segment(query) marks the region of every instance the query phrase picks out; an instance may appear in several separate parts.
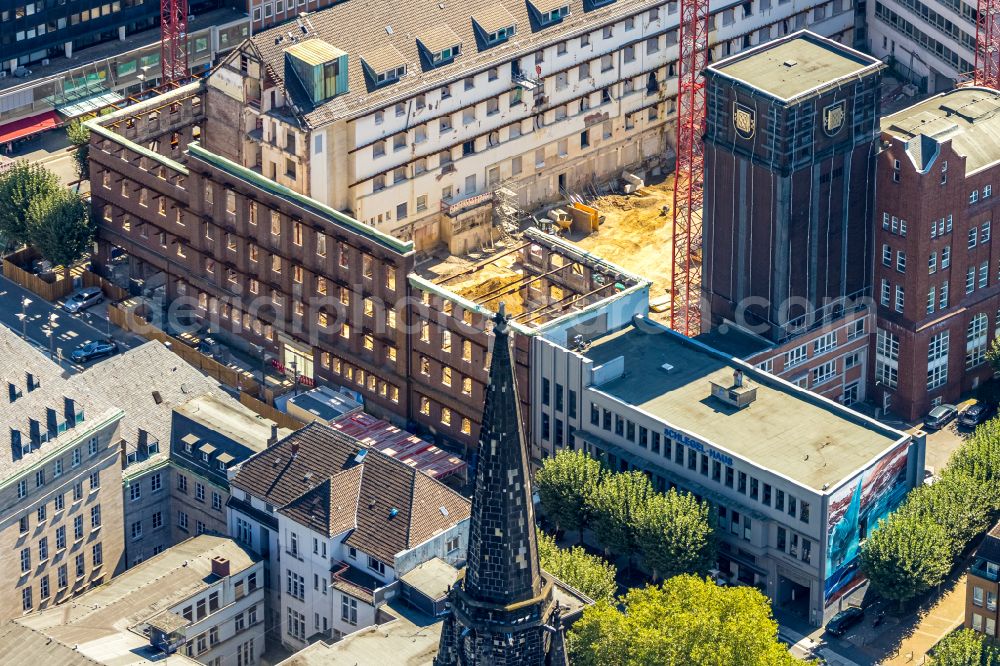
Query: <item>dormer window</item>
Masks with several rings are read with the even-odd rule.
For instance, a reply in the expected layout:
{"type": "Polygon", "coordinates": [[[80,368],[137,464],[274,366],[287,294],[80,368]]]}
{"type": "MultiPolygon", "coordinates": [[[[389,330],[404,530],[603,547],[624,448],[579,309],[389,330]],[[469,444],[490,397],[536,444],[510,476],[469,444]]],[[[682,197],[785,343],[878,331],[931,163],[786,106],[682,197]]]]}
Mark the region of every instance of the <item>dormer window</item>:
{"type": "Polygon", "coordinates": [[[436,67],[452,62],[462,52],[462,41],[458,34],[445,23],[438,23],[425,29],[422,33],[417,35],[417,40],[424,59],[425,66],[436,67]]]}
{"type": "Polygon", "coordinates": [[[543,27],[552,25],[559,22],[571,12],[568,4],[563,4],[565,0],[529,0],[530,5],[536,13],[538,24],[543,27]]]}
{"type": "Polygon", "coordinates": [[[460,45],[454,45],[456,46],[449,47],[437,52],[433,53],[431,58],[434,65],[439,65],[452,61],[460,52],[460,45]]]}
{"type": "Polygon", "coordinates": [[[405,65],[376,75],[376,85],[382,85],[394,82],[401,78],[405,75],[405,65]]]}
{"type": "Polygon", "coordinates": [[[486,40],[489,45],[494,45],[506,41],[516,33],[516,26],[511,24],[510,26],[502,28],[488,35],[487,36],[486,40]]]}

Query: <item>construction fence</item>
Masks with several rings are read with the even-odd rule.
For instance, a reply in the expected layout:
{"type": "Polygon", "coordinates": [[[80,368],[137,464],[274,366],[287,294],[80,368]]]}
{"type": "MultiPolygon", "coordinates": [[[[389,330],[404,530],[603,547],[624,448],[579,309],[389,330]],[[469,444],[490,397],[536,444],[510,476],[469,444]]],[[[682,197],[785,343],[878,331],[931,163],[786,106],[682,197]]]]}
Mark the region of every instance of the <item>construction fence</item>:
{"type": "Polygon", "coordinates": [[[259,391],[259,384],[250,374],[242,370],[227,366],[205,355],[176,338],[157,328],[136,312],[117,304],[108,307],[108,315],[111,323],[124,330],[137,334],[150,340],[156,340],[169,346],[171,350],[189,364],[226,385],[252,394],[259,391]]]}
{"type": "Polygon", "coordinates": [[[20,267],[23,266],[30,266],[38,256],[36,251],[30,248],[26,248],[11,254],[3,259],[3,276],[37,295],[47,301],[54,302],[66,296],[73,291],[73,281],[60,270],[47,274],[48,280],[20,267]]]}

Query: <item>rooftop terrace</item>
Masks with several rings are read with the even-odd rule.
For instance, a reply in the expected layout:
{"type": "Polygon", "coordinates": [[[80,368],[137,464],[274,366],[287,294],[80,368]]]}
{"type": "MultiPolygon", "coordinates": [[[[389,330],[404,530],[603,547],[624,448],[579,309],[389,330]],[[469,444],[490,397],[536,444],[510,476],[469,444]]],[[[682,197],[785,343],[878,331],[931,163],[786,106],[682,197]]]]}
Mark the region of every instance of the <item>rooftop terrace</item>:
{"type": "Polygon", "coordinates": [[[836,485],[893,446],[906,435],[823,398],[740,364],[723,354],[652,323],[637,319],[633,325],[593,341],[586,355],[597,368],[622,356],[625,372],[593,388],[636,407],[727,452],[820,492],[836,485]],[[756,387],[756,400],[740,411],[711,396],[710,381],[729,386],[736,368],[744,369],[746,379],[756,387]],[[672,366],[669,371],[663,368],[665,362],[672,366]]]}

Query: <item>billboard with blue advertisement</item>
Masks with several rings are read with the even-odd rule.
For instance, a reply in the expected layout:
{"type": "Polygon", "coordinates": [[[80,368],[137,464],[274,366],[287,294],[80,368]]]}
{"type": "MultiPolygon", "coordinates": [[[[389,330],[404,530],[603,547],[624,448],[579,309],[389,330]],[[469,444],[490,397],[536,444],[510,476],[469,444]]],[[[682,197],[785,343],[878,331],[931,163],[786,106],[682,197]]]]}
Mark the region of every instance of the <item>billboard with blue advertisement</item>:
{"type": "Polygon", "coordinates": [[[859,475],[836,491],[829,500],[828,541],[824,597],[826,607],[838,600],[841,595],[863,582],[862,574],[858,573],[860,543],[877,527],[878,523],[898,507],[908,490],[907,478],[909,441],[901,444],[859,475]]]}

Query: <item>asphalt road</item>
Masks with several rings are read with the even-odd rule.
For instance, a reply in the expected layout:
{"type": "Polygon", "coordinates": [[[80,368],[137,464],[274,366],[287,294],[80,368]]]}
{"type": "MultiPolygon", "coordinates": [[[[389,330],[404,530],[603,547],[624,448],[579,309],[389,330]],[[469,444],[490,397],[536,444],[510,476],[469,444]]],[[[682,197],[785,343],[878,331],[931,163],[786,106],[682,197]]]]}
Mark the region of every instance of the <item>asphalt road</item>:
{"type": "Polygon", "coordinates": [[[70,352],[77,347],[91,341],[107,338],[110,330],[122,350],[135,346],[136,340],[131,337],[123,337],[120,330],[115,327],[109,329],[106,314],[106,303],[99,304],[80,314],[70,314],[62,310],[58,304],[51,304],[0,275],[0,323],[21,336],[25,334],[29,342],[49,355],[51,350],[55,352],[55,359],[71,372],[78,371],[100,361],[96,359],[81,365],[70,362],[70,352]],[[49,317],[53,312],[56,316],[53,341],[46,335],[49,317]],[[22,298],[27,298],[31,301],[25,310],[27,317],[23,325],[19,316],[22,312],[22,298]]]}

